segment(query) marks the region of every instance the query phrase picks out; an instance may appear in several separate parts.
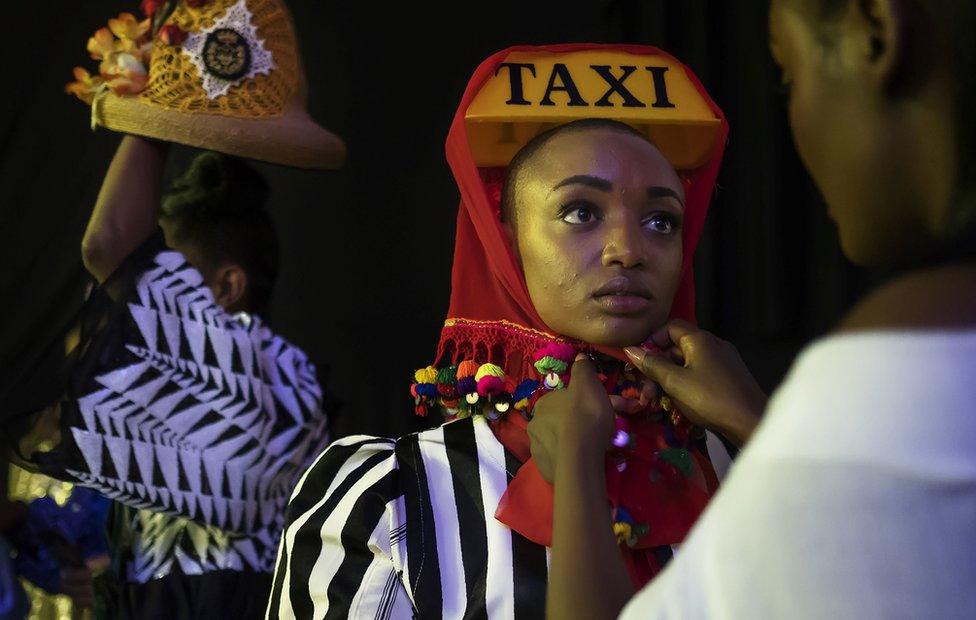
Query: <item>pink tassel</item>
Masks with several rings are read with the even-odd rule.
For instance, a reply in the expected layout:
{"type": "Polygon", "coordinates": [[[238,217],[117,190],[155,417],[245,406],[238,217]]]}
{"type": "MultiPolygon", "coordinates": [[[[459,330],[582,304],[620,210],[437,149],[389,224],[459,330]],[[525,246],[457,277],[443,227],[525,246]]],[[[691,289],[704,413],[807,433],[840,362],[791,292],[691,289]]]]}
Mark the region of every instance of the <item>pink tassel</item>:
{"type": "Polygon", "coordinates": [[[477,389],[480,396],[485,397],[489,397],[504,391],[505,385],[503,379],[489,375],[479,380],[477,389]]]}

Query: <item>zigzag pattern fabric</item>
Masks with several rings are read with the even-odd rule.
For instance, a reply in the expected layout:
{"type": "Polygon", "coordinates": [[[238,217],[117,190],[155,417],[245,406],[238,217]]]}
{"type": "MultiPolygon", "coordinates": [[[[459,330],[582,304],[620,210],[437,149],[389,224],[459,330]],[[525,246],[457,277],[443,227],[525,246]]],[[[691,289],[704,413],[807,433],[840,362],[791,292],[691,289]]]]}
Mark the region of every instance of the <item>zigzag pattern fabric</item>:
{"type": "Polygon", "coordinates": [[[64,467],[68,477],[131,507],[181,517],[259,541],[261,549],[246,546],[235,552],[254,568],[272,561],[288,498],[300,474],[327,443],[328,430],[322,392],[313,366],[303,352],[272,332],[257,318],[246,314],[228,315],[214,300],[200,273],[177,252],[163,251],[154,255],[148,268],[139,273],[122,319],[125,324],[113,344],[95,343],[96,373],[85,383],[80,397],[68,402],[67,426],[62,432],[69,455],[64,467]]]}
{"type": "Polygon", "coordinates": [[[147,510],[130,511],[126,526],[133,534],[134,543],[123,558],[125,577],[129,582],[144,583],[177,570],[184,575],[198,575],[217,570],[249,570],[266,574],[273,571],[280,527],[263,529],[257,535],[243,535],[229,532],[182,517],[176,517],[147,510]]]}

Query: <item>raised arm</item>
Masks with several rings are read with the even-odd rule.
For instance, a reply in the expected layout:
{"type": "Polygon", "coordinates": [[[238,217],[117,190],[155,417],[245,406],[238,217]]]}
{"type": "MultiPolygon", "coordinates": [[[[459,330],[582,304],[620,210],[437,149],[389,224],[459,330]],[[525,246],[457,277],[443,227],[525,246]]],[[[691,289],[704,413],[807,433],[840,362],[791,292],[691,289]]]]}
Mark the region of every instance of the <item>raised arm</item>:
{"type": "Polygon", "coordinates": [[[128,135],[123,138],[104,180],[82,242],[82,258],[87,269],[100,283],[105,281],[132,251],[139,247],[156,229],[159,209],[160,185],[168,144],[128,135]]]}
{"type": "Polygon", "coordinates": [[[614,430],[614,414],[604,389],[591,362],[584,357],[578,357],[572,369],[572,381],[567,389],[552,392],[538,401],[529,427],[533,457],[539,462],[554,461],[554,515],[552,557],[547,598],[547,619],[552,620],[571,618],[586,618],[596,620],[613,620],[634,593],[613,533],[604,472],[604,458],[614,430]],[[543,454],[555,443],[556,455],[543,454]]]}

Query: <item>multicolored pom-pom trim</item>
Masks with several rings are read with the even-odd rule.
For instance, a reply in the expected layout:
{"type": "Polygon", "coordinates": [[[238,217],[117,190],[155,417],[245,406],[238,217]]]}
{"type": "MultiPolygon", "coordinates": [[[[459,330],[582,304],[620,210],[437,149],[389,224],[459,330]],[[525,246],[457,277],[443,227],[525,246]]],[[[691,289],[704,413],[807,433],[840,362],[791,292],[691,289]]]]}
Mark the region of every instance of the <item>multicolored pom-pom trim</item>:
{"type": "MultiPolygon", "coordinates": [[[[518,383],[498,365],[465,360],[456,365],[439,368],[429,366],[416,371],[410,390],[415,400],[416,414],[427,417],[431,407],[442,407],[447,417],[453,419],[481,414],[495,422],[515,410],[529,419],[536,401],[550,391],[562,389],[566,386],[576,350],[572,345],[551,342],[534,354],[532,367],[538,378],[524,378],[518,383]]],[[[650,480],[652,484],[673,482],[694,475],[694,458],[688,448],[693,425],[683,417],[667,395],[651,400],[638,414],[617,414],[613,447],[618,471],[625,471],[637,448],[634,432],[641,432],[635,425],[645,418],[660,423],[662,430],[658,444],[651,455],[650,480]]],[[[609,393],[633,400],[641,399],[644,379],[632,367],[625,366],[599,375],[609,393]]],[[[649,523],[635,523],[631,514],[623,505],[612,509],[613,532],[619,544],[634,547],[650,530],[649,523]]]]}
{"type": "Polygon", "coordinates": [[[442,406],[449,417],[461,418],[481,413],[492,420],[496,420],[515,410],[527,415],[535,401],[545,392],[565,387],[571,364],[577,352],[573,346],[560,343],[552,343],[536,352],[533,367],[539,375],[539,380],[527,378],[516,384],[514,379],[508,376],[502,367],[489,363],[480,364],[472,360],[465,360],[456,365],[438,369],[431,366],[416,370],[411,390],[417,415],[426,416],[432,406],[442,406]]]}
{"type": "Polygon", "coordinates": [[[632,547],[636,546],[640,538],[644,536],[651,530],[647,523],[635,523],[629,512],[624,507],[618,507],[612,510],[613,532],[617,539],[618,544],[625,545],[632,547]]]}

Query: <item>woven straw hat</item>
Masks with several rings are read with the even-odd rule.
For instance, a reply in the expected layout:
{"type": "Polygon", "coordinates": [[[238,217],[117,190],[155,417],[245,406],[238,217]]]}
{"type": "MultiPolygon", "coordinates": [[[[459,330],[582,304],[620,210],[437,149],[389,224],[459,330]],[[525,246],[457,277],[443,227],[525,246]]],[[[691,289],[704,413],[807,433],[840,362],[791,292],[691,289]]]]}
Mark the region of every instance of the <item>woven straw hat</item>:
{"type": "MultiPolygon", "coordinates": [[[[137,88],[115,88],[109,78],[92,97],[92,123],[112,130],[185,144],[258,160],[304,168],[331,169],[342,167],[346,149],[341,139],[316,123],[306,112],[306,85],[291,14],[281,0],[143,0],[143,8],[153,19],[141,23],[145,32],[142,37],[149,65],[137,88]]],[[[118,20],[110,20],[111,32],[118,35],[123,28],[118,20]]],[[[91,52],[94,39],[88,43],[91,52]]]]}

